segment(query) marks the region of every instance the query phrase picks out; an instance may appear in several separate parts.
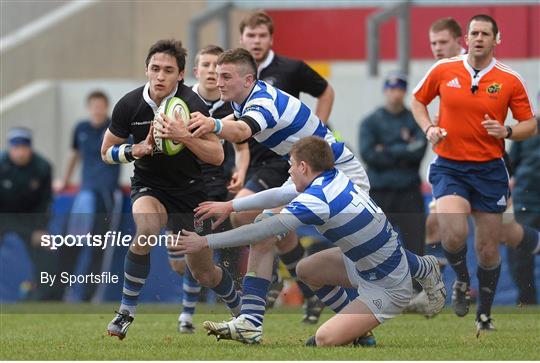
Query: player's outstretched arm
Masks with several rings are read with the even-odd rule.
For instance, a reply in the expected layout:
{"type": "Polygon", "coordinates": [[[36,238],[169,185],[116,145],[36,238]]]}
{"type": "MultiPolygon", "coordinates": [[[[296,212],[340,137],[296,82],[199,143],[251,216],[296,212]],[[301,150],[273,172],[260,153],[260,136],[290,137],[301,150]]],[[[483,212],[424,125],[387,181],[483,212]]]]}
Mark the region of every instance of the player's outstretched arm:
{"type": "Polygon", "coordinates": [[[252,136],[252,129],[243,121],[239,120],[237,121],[231,120],[227,117],[226,119],[217,119],[205,116],[199,112],[192,113],[188,128],[192,132],[195,137],[199,137],[201,135],[209,133],[214,133],[226,140],[235,143],[243,142],[252,136]]]}
{"type": "Polygon", "coordinates": [[[294,184],[284,186],[270,189],[247,196],[224,202],[202,202],[195,210],[195,216],[201,220],[205,220],[212,217],[216,218],[212,226],[212,230],[218,226],[234,211],[239,212],[253,210],[270,209],[282,206],[289,203],[300,194],[296,189],[294,184]]]}
{"type": "Polygon", "coordinates": [[[270,237],[287,233],[303,224],[295,217],[289,214],[280,214],[265,219],[255,224],[245,225],[229,231],[204,236],[200,236],[193,232],[183,230],[182,233],[176,241],[168,245],[168,250],[175,254],[191,254],[196,253],[206,248],[216,249],[256,244],[270,237]]]}

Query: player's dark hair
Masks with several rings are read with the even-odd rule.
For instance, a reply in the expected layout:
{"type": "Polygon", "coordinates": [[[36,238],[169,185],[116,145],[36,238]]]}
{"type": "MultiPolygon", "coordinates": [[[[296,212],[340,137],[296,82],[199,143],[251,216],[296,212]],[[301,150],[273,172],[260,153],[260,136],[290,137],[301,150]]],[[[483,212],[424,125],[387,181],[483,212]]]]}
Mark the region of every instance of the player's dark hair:
{"type": "Polygon", "coordinates": [[[183,42],[172,39],[168,40],[160,40],[151,46],[148,52],[146,59],[146,66],[148,66],[151,58],[154,54],[159,53],[164,53],[169,55],[175,58],[179,69],[179,71],[183,71],[185,67],[187,51],[182,45],[183,42]]]}
{"type": "Polygon", "coordinates": [[[225,51],[220,46],[214,45],[207,45],[207,46],[198,51],[195,57],[195,66],[197,66],[199,61],[200,56],[207,54],[215,55],[218,56],[225,51]]]}
{"type": "Polygon", "coordinates": [[[270,35],[273,35],[274,30],[274,26],[272,18],[264,11],[260,10],[252,13],[247,16],[241,21],[239,26],[240,34],[243,34],[245,28],[247,27],[254,28],[260,25],[266,25],[269,31],[270,35]]]}
{"type": "Polygon", "coordinates": [[[491,16],[484,14],[480,14],[472,17],[469,21],[467,25],[467,33],[469,32],[470,24],[474,21],[479,21],[488,22],[492,24],[492,29],[494,37],[496,39],[499,32],[498,26],[496,22],[491,16]]]}
{"type": "Polygon", "coordinates": [[[246,50],[242,48],[236,48],[223,52],[218,58],[217,64],[219,65],[229,63],[246,66],[248,73],[246,74],[253,74],[254,78],[257,79],[257,65],[255,60],[251,54],[246,50]]]}
{"type": "Polygon", "coordinates": [[[321,172],[329,170],[334,167],[334,155],[327,141],[317,136],[310,136],[301,139],[293,144],[290,154],[294,158],[297,163],[304,161],[312,168],[314,172],[321,172]]]}
{"type": "Polygon", "coordinates": [[[430,32],[435,33],[443,31],[447,29],[454,38],[458,38],[462,36],[462,30],[460,24],[456,20],[451,17],[442,18],[435,21],[430,27],[430,32]]]}
{"type": "Polygon", "coordinates": [[[86,99],[86,103],[88,104],[94,99],[102,99],[107,105],[109,104],[109,100],[108,97],[103,91],[99,90],[94,90],[96,91],[93,91],[89,94],[88,95],[86,99]]]}

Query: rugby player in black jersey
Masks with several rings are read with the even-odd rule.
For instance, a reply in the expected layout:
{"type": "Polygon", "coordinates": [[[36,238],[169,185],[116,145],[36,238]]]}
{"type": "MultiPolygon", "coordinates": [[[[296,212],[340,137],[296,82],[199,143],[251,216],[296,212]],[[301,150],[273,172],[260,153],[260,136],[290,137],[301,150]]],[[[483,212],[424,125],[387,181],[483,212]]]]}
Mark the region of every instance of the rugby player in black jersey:
{"type": "MultiPolygon", "coordinates": [[[[207,200],[198,159],[214,165],[220,165],[224,158],[222,145],[214,134],[196,138],[189,132],[177,114],[173,119],[162,114],[163,123],[159,125],[158,136],[183,143],[186,148],[172,157],[154,150],[152,122],[155,113],[161,103],[174,96],[185,101],[190,111],[208,115],[208,109],[196,93],[183,84],[186,51],[178,40],[160,40],[150,47],[147,55],[145,72],[148,79],[146,84],[126,94],[116,105],[113,112],[111,125],[105,134],[101,150],[103,161],[110,163],[126,163],[135,161],[134,175],[131,180],[132,211],[136,227],[136,234],[125,258],[122,300],[119,310],[108,326],[108,334],[123,339],[134,318],[139,295],[144,285],[150,269],[150,249],[146,237],[159,234],[161,229],[166,226],[176,232],[182,229],[204,232],[205,228],[193,219],[193,209],[201,202],[207,200]],[[124,144],[131,134],[136,144],[124,144]]],[[[211,251],[207,250],[187,257],[187,264],[198,282],[202,285],[210,288],[223,299],[234,314],[239,304],[239,298],[234,288],[232,279],[228,272],[214,265],[211,251]]]]}

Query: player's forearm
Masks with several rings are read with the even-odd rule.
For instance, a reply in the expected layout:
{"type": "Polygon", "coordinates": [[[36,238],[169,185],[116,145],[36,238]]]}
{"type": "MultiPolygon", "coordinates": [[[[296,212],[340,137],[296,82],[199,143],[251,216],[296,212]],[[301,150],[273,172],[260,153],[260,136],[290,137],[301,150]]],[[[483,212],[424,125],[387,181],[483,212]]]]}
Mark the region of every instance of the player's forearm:
{"type": "Polygon", "coordinates": [[[217,137],[214,135],[208,135],[207,137],[197,138],[192,137],[183,139],[184,145],[192,151],[201,161],[214,165],[221,165],[224,159],[224,153],[223,148],[217,137]]]}
{"type": "Polygon", "coordinates": [[[334,96],[335,94],[333,89],[328,83],[328,85],[324,92],[319,96],[316,107],[316,114],[322,122],[326,124],[328,122],[331,112],[334,100],[334,96]]]}
{"type": "Polygon", "coordinates": [[[538,124],[537,119],[533,118],[528,120],[520,122],[518,124],[511,126],[512,130],[512,136],[509,138],[514,141],[519,141],[524,140],[537,134],[538,130],[538,124]]]}
{"type": "Polygon", "coordinates": [[[421,130],[425,133],[427,128],[432,124],[426,105],[425,105],[419,101],[413,96],[411,104],[411,110],[413,114],[415,120],[421,130]]]}
{"type": "Polygon", "coordinates": [[[282,222],[280,216],[276,215],[263,220],[258,223],[245,225],[235,229],[220,233],[207,235],[208,247],[212,249],[217,249],[229,247],[233,247],[256,244],[270,237],[286,233],[291,230],[282,222]]]}
{"type": "Polygon", "coordinates": [[[251,137],[252,133],[250,127],[246,123],[242,121],[226,120],[222,120],[222,128],[220,132],[219,131],[219,136],[224,139],[233,143],[239,143],[244,141],[251,137]]]}
{"type": "Polygon", "coordinates": [[[233,210],[237,212],[253,210],[268,209],[275,208],[287,204],[300,194],[296,189],[294,184],[288,185],[270,189],[247,196],[232,200],[233,210]]]}

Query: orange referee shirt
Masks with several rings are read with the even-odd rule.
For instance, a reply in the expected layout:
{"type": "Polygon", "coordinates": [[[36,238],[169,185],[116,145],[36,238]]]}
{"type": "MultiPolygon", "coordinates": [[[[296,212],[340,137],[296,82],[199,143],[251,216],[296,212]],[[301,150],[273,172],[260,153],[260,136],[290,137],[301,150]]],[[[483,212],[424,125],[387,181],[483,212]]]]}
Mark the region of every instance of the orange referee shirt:
{"type": "Polygon", "coordinates": [[[488,67],[479,72],[475,78],[475,70],[467,63],[467,54],[439,61],[433,66],[419,83],[413,92],[415,99],[427,106],[436,96],[440,96],[439,119],[439,126],[447,130],[447,136],[436,145],[434,151],[439,155],[449,159],[463,161],[487,161],[502,157],[504,150],[504,139],[497,139],[489,135],[482,125],[485,114],[504,125],[509,107],[516,121],[525,121],[534,117],[534,113],[523,81],[517,73],[501,63],[494,58],[488,67]],[[477,89],[474,94],[470,88],[477,85],[477,89]]]}

